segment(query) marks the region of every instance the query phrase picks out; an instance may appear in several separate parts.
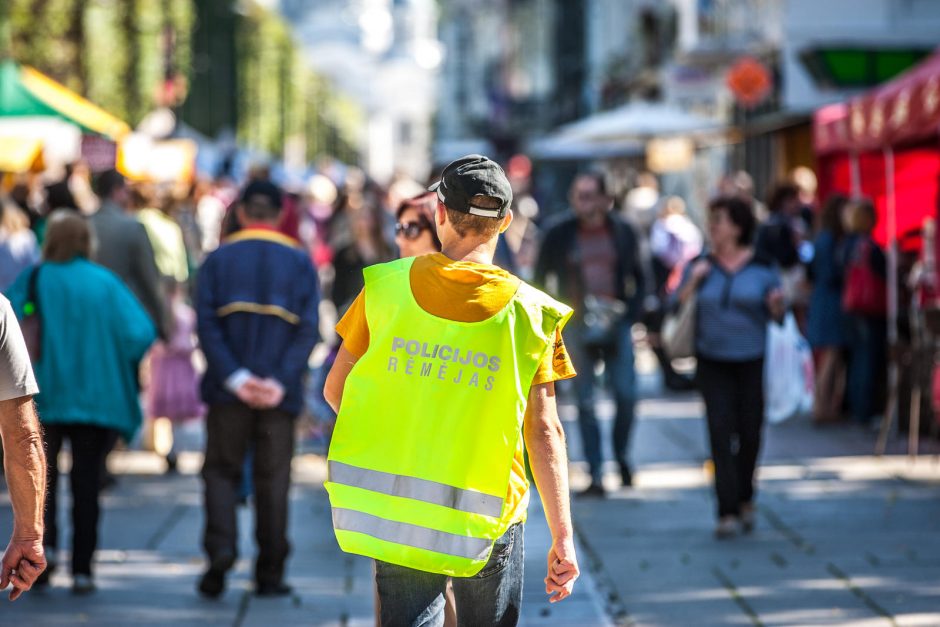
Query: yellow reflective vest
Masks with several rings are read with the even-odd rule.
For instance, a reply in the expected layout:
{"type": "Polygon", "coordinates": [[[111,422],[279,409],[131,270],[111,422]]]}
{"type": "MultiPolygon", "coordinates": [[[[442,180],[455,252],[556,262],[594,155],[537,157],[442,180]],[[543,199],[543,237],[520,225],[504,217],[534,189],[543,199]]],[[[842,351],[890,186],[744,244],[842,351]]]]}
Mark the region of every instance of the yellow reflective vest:
{"type": "Polygon", "coordinates": [[[511,513],[505,505],[513,456],[521,431],[529,390],[539,364],[554,344],[555,332],[570,318],[571,309],[524,283],[506,306],[490,319],[473,323],[450,321],[425,312],[415,301],[410,285],[412,258],[369,267],[365,271],[365,307],[370,339],[367,351],[348,374],[328,457],[329,478],[326,485],[331,501],[334,531],[341,550],[424,571],[462,577],[474,576],[488,560],[494,541],[509,528],[511,513]]]}

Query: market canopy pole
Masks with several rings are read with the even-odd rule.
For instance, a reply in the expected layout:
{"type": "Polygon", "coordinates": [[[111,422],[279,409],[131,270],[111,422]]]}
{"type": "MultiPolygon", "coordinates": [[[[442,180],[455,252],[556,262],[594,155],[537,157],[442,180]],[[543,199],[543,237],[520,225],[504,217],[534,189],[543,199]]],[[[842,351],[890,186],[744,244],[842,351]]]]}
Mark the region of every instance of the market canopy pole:
{"type": "Polygon", "coordinates": [[[898,275],[897,207],[896,198],[895,169],[894,151],[890,146],[883,149],[885,169],[886,193],[886,219],[888,247],[887,252],[887,295],[889,363],[888,368],[888,398],[876,448],[876,455],[883,455],[886,449],[888,434],[898,410],[899,369],[898,362],[898,275]]]}

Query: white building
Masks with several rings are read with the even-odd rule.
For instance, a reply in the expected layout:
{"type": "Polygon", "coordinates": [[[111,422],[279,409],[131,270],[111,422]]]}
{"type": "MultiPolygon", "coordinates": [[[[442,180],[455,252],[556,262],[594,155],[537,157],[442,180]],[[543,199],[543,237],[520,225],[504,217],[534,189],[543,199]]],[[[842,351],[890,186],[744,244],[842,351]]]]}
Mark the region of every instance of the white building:
{"type": "Polygon", "coordinates": [[[369,175],[384,184],[400,173],[422,181],[429,175],[433,119],[436,102],[436,79],[442,53],[436,36],[437,13],[435,0],[280,0],[281,11],[291,21],[311,63],[339,89],[357,101],[365,112],[367,123],[359,139],[363,163],[369,175]]]}

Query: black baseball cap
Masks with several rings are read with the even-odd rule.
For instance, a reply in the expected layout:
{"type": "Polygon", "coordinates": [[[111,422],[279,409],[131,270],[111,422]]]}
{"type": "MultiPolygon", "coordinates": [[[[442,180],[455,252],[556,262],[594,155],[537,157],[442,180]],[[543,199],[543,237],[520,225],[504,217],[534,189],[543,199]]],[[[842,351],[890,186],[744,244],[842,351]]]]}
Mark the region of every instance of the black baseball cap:
{"type": "Polygon", "coordinates": [[[452,162],[444,168],[440,180],[429,187],[429,191],[436,191],[439,199],[447,208],[465,213],[490,218],[503,219],[512,201],[513,196],[510,184],[503,170],[497,163],[482,155],[470,154],[452,162]],[[475,206],[472,199],[477,196],[484,196],[494,198],[500,201],[499,207],[495,208],[475,206]]]}
{"type": "Polygon", "coordinates": [[[241,198],[242,202],[246,202],[251,198],[255,196],[260,196],[264,198],[274,207],[280,209],[282,205],[282,194],[280,188],[276,185],[268,181],[256,180],[247,184],[243,191],[241,198]]]}

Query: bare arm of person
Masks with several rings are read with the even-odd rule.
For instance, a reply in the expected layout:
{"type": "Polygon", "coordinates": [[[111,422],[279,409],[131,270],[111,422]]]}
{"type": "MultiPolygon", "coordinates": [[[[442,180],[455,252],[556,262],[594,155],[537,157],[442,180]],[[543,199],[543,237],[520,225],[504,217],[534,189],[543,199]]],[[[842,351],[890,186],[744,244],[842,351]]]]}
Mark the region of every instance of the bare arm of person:
{"type": "Polygon", "coordinates": [[[352,368],[359,359],[350,352],[341,344],[333,365],[327,377],[324,387],[324,397],[334,412],[338,413],[340,406],[344,387],[346,379],[352,368]]]}
{"type": "Polygon", "coordinates": [[[46,463],[42,438],[34,405],[30,396],[0,401],[0,436],[3,442],[5,473],[14,513],[14,525],[12,537],[2,559],[2,570],[0,574],[0,590],[12,583],[13,587],[9,596],[10,600],[15,600],[25,591],[29,590],[46,565],[42,542],[43,538],[43,514],[46,480],[46,463]]]}
{"type": "Polygon", "coordinates": [[[554,382],[534,385],[530,390],[524,422],[523,433],[532,471],[542,502],[552,537],[552,544],[547,560],[546,593],[550,595],[550,602],[558,602],[571,595],[575,581],[580,573],[575,552],[573,528],[571,521],[565,436],[556,408],[554,382]]]}

